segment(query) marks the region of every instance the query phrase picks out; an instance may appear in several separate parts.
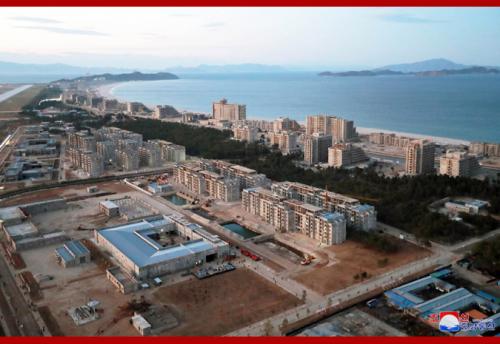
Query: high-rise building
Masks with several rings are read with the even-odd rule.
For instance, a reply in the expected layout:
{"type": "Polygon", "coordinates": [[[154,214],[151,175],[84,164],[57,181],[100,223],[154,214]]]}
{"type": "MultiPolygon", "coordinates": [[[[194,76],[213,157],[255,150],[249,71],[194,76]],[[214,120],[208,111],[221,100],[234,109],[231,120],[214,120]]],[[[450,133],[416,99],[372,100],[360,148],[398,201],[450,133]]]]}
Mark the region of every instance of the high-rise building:
{"type": "Polygon", "coordinates": [[[281,152],[285,155],[293,153],[299,150],[299,148],[297,145],[297,134],[294,132],[281,131],[283,132],[269,132],[268,136],[271,146],[277,145],[281,152]]]}
{"type": "Polygon", "coordinates": [[[430,173],[434,173],[435,146],[433,143],[425,140],[413,140],[406,148],[406,155],[405,170],[406,174],[413,175],[430,173]]]}
{"type": "Polygon", "coordinates": [[[274,120],[273,123],[273,132],[292,131],[296,131],[300,130],[300,126],[297,121],[288,118],[279,117],[279,118],[274,120]]]}
{"type": "Polygon", "coordinates": [[[339,168],[345,166],[354,164],[368,160],[368,158],[362,149],[351,144],[347,143],[348,144],[337,144],[332,147],[328,148],[328,165],[339,168]]]}
{"type": "Polygon", "coordinates": [[[243,127],[238,126],[233,129],[233,134],[235,139],[242,141],[247,141],[245,142],[251,143],[256,141],[258,137],[258,129],[254,127],[247,126],[243,126],[243,127]]]}
{"type": "Polygon", "coordinates": [[[479,165],[476,157],[469,155],[465,152],[459,151],[448,150],[445,155],[440,157],[440,165],[439,170],[440,174],[455,177],[461,176],[466,177],[470,177],[474,175],[477,171],[479,169],[479,165]]]}
{"type": "Polygon", "coordinates": [[[234,104],[229,104],[226,99],[223,99],[218,102],[213,102],[213,108],[212,115],[215,120],[224,121],[231,121],[246,120],[246,105],[234,104]]]}
{"type": "Polygon", "coordinates": [[[321,133],[314,133],[311,135],[307,135],[304,140],[304,160],[307,164],[311,165],[319,163],[328,161],[328,148],[332,146],[332,139],[331,135],[325,135],[321,133]]]}
{"type": "Polygon", "coordinates": [[[338,143],[347,142],[356,136],[356,132],[353,121],[348,120],[338,117],[326,115],[315,115],[307,117],[306,126],[306,132],[309,136],[315,133],[321,133],[332,136],[333,143],[338,143]]]}

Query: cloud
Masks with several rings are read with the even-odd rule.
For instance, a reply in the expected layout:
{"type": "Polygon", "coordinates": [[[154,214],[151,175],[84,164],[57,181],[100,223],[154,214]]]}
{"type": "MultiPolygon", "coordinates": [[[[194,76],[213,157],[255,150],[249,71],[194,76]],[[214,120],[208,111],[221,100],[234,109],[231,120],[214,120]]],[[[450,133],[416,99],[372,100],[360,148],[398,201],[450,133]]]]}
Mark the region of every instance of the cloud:
{"type": "Polygon", "coordinates": [[[224,26],[226,24],[223,22],[213,22],[204,24],[203,23],[203,27],[208,28],[215,28],[224,26]]]}
{"type": "Polygon", "coordinates": [[[45,31],[54,33],[67,34],[77,35],[100,36],[109,36],[109,34],[101,32],[91,30],[71,29],[57,27],[51,26],[14,26],[17,28],[34,30],[45,31]]]}
{"type": "Polygon", "coordinates": [[[381,15],[380,18],[382,21],[400,23],[418,24],[429,23],[440,23],[444,21],[440,20],[437,20],[428,18],[420,17],[410,14],[401,13],[399,14],[389,14],[381,15]]]}
{"type": "Polygon", "coordinates": [[[10,17],[9,19],[13,20],[14,21],[21,21],[39,23],[44,23],[48,24],[50,23],[52,24],[61,23],[63,22],[56,20],[47,18],[37,17],[33,17],[19,16],[17,17],[10,17]]]}

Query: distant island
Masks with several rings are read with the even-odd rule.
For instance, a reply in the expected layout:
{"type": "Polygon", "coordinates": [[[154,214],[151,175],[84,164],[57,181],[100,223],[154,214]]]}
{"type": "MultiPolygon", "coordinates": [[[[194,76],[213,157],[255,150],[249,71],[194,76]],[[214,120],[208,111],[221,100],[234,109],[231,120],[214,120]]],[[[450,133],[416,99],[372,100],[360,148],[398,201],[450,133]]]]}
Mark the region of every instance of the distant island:
{"type": "Polygon", "coordinates": [[[454,63],[454,62],[444,59],[433,59],[431,60],[421,61],[419,62],[387,66],[370,70],[338,72],[325,71],[318,74],[320,76],[346,77],[359,76],[371,76],[404,75],[421,76],[425,77],[432,76],[462,75],[467,74],[500,74],[500,69],[496,67],[472,66],[468,66],[454,63]]]}
{"type": "Polygon", "coordinates": [[[338,72],[334,72],[326,71],[318,74],[321,76],[336,76],[340,77],[359,76],[370,76],[391,75],[404,75],[405,73],[395,71],[387,70],[364,70],[360,71],[356,71],[338,72]]]}
{"type": "Polygon", "coordinates": [[[479,74],[500,74],[500,70],[495,68],[479,67],[472,67],[468,68],[454,70],[435,70],[419,72],[415,72],[405,73],[396,71],[388,70],[377,70],[369,71],[371,70],[358,71],[336,72],[332,72],[327,71],[317,74],[320,76],[347,77],[366,76],[406,75],[414,76],[427,77],[432,77],[454,75],[479,74]]]}
{"type": "Polygon", "coordinates": [[[171,73],[165,72],[151,73],[131,72],[133,73],[111,74],[109,73],[94,75],[78,77],[73,79],[63,79],[58,82],[83,82],[90,83],[88,82],[103,83],[126,82],[131,81],[146,81],[165,80],[180,79],[177,75],[171,73]]]}

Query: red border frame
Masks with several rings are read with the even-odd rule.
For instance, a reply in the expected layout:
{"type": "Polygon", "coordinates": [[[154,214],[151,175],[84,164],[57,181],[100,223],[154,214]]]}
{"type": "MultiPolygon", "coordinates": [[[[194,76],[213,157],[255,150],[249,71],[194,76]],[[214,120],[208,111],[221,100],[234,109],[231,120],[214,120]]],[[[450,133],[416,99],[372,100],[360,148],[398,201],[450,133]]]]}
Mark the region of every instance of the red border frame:
{"type": "Polygon", "coordinates": [[[0,0],[0,6],[19,7],[23,7],[38,6],[42,7],[55,6],[68,7],[91,6],[102,7],[106,6],[113,7],[127,6],[132,7],[157,7],[161,6],[184,7],[283,7],[319,7],[323,6],[350,7],[495,7],[500,6],[500,0],[144,0],[140,1],[136,0],[0,0]]]}
{"type": "MultiPolygon", "coordinates": [[[[326,6],[349,7],[484,7],[500,7],[500,0],[139,0],[22,0],[0,0],[0,7],[49,7],[53,6],[70,7],[89,7],[93,6],[102,7],[153,7],[157,6],[186,7],[281,7],[317,7],[326,6]]],[[[5,343],[55,343],[74,344],[94,342],[127,344],[146,343],[154,344],[159,343],[185,344],[190,343],[216,344],[239,343],[249,344],[260,343],[286,344],[295,343],[320,344],[324,343],[347,344],[355,343],[372,344],[403,343],[427,344],[442,343],[498,343],[499,339],[492,337],[456,337],[446,336],[444,337],[0,337],[0,344],[5,343]]]]}

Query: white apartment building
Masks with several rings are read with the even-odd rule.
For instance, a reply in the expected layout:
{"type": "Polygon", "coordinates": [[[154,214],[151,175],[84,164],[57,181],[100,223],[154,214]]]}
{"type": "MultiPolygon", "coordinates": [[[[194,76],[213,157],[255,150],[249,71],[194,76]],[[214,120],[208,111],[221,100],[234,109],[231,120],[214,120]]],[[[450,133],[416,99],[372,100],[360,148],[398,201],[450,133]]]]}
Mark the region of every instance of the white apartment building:
{"type": "Polygon", "coordinates": [[[223,99],[218,102],[214,102],[212,108],[212,115],[214,120],[221,121],[231,121],[246,120],[246,106],[238,104],[229,104],[226,99],[223,99]]]}
{"type": "Polygon", "coordinates": [[[467,152],[461,151],[448,150],[445,155],[441,156],[440,159],[439,173],[443,175],[447,175],[453,177],[469,177],[473,176],[477,172],[479,168],[479,164],[476,157],[467,154],[467,152]]]}
{"type": "Polygon", "coordinates": [[[328,148],[328,165],[339,168],[350,165],[362,162],[368,160],[368,158],[362,149],[351,144],[347,143],[348,144],[336,144],[332,147],[328,148]]]}

